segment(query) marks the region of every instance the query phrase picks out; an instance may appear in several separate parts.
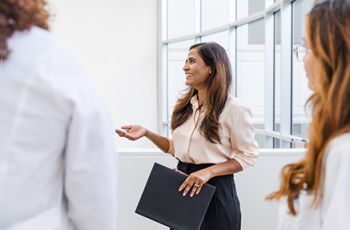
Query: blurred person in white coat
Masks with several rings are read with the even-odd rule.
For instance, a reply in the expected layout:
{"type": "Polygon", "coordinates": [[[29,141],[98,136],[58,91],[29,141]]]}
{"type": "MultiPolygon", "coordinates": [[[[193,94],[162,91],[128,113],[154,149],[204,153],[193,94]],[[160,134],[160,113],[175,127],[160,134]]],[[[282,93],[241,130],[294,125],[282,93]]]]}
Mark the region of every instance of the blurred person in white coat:
{"type": "Polygon", "coordinates": [[[109,114],[96,95],[94,89],[87,80],[79,62],[71,50],[48,31],[48,16],[46,0],[0,0],[0,7],[0,203],[0,230],[116,230],[116,175],[113,136],[114,131],[109,114]]]}

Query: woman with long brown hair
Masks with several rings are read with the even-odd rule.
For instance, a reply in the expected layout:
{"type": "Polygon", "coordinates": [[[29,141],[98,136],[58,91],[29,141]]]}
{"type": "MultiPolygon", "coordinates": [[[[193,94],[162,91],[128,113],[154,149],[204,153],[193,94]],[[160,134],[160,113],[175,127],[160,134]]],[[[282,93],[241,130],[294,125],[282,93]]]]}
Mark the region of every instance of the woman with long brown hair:
{"type": "Polygon", "coordinates": [[[288,230],[318,229],[327,230],[342,230],[349,229],[350,209],[350,184],[349,180],[350,172],[350,0],[323,0],[316,3],[306,18],[305,39],[306,54],[304,58],[304,65],[309,81],[309,87],[314,91],[308,101],[313,110],[306,156],[299,162],[286,165],[281,172],[282,181],[279,189],[267,198],[276,199],[286,198],[286,202],[282,202],[279,229],[288,230]]]}
{"type": "Polygon", "coordinates": [[[88,81],[76,55],[72,50],[48,31],[48,16],[46,0],[0,0],[0,152],[0,230],[76,230],[81,229],[116,230],[116,180],[114,160],[113,126],[109,115],[88,81]]]}
{"type": "Polygon", "coordinates": [[[189,88],[186,94],[181,97],[177,102],[172,115],[171,128],[172,138],[162,137],[140,126],[134,125],[123,126],[122,129],[116,130],[118,134],[131,140],[135,140],[144,136],[148,138],[162,150],[171,154],[179,160],[177,169],[189,175],[178,190],[185,195],[193,196],[199,194],[203,185],[207,183],[214,185],[216,190],[201,227],[202,230],[239,230],[241,226],[241,215],[239,202],[236,191],[233,175],[247,168],[254,165],[258,152],[258,147],[254,138],[255,134],[251,119],[251,111],[237,99],[229,95],[229,91],[232,80],[230,62],[225,50],[218,43],[201,43],[191,46],[183,69],[186,76],[186,84],[189,88]]]}

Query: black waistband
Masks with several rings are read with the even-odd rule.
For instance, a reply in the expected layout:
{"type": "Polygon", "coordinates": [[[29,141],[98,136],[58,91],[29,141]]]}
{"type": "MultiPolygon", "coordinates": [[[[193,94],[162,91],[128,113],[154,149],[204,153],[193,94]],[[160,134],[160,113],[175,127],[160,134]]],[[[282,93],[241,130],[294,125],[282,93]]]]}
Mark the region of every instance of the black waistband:
{"type": "Polygon", "coordinates": [[[179,161],[178,165],[177,166],[178,170],[182,171],[183,172],[188,174],[194,172],[211,166],[215,164],[199,164],[187,163],[179,161]]]}
{"type": "MultiPolygon", "coordinates": [[[[179,161],[178,166],[177,164],[177,169],[188,175],[199,170],[209,167],[216,164],[198,164],[186,163],[179,161]]],[[[226,183],[225,181],[231,180],[229,181],[234,181],[234,174],[230,174],[228,175],[218,176],[210,179],[208,182],[208,183],[213,185],[217,187],[219,184],[226,183]]]]}

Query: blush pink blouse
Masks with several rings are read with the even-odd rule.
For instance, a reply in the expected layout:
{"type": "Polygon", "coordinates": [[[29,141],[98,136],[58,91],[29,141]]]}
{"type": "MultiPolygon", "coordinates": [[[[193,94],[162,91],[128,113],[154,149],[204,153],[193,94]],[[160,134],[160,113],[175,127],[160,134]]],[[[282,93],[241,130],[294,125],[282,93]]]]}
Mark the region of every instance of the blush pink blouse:
{"type": "Polygon", "coordinates": [[[215,164],[224,162],[230,159],[235,159],[240,163],[243,169],[255,165],[258,152],[258,145],[255,139],[255,133],[252,121],[252,115],[250,110],[240,102],[237,98],[230,96],[227,101],[224,109],[220,116],[219,121],[222,127],[219,129],[219,133],[221,140],[221,144],[215,144],[206,140],[204,136],[200,134],[199,127],[205,114],[204,110],[198,110],[198,103],[197,96],[194,96],[191,100],[193,111],[193,113],[186,122],[171,132],[169,153],[182,162],[198,164],[209,163],[213,163],[215,164]]]}

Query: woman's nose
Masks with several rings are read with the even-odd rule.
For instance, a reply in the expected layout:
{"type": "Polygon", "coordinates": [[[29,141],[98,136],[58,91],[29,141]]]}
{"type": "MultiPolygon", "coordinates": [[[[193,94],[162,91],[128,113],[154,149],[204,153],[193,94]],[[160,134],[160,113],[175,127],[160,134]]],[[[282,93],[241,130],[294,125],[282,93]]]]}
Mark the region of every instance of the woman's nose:
{"type": "Polygon", "coordinates": [[[185,63],[183,67],[183,69],[184,71],[188,69],[189,68],[187,63],[185,63]]]}

